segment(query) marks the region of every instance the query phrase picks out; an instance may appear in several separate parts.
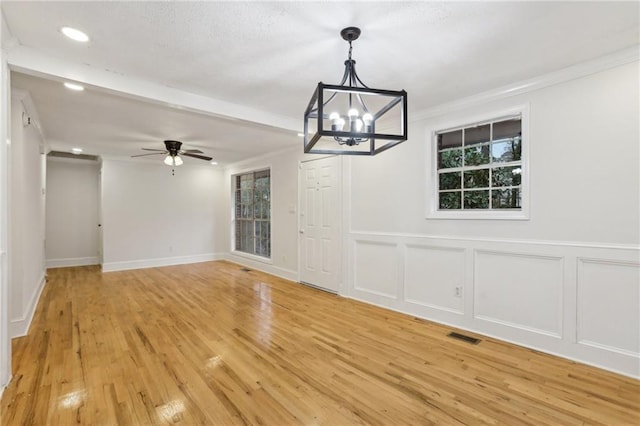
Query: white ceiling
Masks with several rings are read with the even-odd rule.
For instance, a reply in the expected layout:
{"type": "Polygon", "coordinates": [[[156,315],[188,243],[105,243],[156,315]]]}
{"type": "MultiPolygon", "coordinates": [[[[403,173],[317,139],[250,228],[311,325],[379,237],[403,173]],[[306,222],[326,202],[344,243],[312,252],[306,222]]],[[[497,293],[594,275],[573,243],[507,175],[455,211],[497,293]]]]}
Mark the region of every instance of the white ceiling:
{"type": "Polygon", "coordinates": [[[317,82],[337,83],[342,75],[348,45],[338,35],[343,27],[354,25],[363,29],[362,37],[354,43],[354,56],[361,79],[370,87],[408,91],[410,114],[453,100],[528,79],[630,47],[639,43],[639,2],[151,2],[2,2],[1,7],[13,40],[2,42],[10,52],[22,49],[68,65],[82,67],[83,75],[95,72],[162,86],[299,121],[298,129],[278,123],[271,127],[248,122],[248,114],[236,115],[243,120],[229,121],[219,115],[234,117],[234,112],[204,115],[188,110],[177,110],[167,105],[109,92],[108,84],[78,94],[60,89],[59,81],[44,81],[46,64],[30,76],[14,74],[13,82],[31,93],[47,138],[54,149],[66,149],[81,142],[96,154],[131,155],[142,147],[156,147],[165,138],[179,139],[226,163],[301,143],[294,133],[302,127],[302,113],[317,82]],[[92,37],[86,46],[66,40],[57,30],[66,24],[83,30],[92,37]]]}

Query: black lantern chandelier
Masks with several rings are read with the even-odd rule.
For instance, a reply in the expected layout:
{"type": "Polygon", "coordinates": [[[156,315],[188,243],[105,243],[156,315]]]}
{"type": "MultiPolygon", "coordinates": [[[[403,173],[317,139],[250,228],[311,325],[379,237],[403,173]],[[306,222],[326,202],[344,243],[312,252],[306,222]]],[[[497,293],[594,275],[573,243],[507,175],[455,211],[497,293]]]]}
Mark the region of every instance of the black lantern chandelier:
{"type": "Polygon", "coordinates": [[[341,37],[349,43],[349,52],[342,81],[337,85],[328,85],[320,82],[313,94],[304,115],[304,153],[355,155],[375,155],[407,140],[407,94],[404,90],[396,91],[373,89],[365,85],[356,73],[355,62],[352,58],[352,43],[362,34],[358,27],[348,27],[341,31],[341,37]]]}

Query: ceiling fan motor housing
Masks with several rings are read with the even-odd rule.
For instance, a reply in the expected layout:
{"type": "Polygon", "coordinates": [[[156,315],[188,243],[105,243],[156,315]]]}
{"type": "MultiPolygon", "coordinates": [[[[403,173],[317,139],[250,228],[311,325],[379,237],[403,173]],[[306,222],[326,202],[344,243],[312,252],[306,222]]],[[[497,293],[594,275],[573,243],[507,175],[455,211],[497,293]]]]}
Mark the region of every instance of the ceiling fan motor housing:
{"type": "Polygon", "coordinates": [[[167,150],[171,156],[177,156],[179,153],[182,143],[183,142],[172,140],[165,140],[164,142],[167,150]]]}

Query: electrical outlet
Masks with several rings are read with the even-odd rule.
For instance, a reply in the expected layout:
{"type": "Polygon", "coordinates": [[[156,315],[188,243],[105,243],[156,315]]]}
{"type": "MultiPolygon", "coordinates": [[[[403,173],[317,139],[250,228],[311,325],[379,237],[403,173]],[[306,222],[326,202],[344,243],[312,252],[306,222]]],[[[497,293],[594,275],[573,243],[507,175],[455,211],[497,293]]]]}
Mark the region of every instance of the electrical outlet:
{"type": "Polygon", "coordinates": [[[462,297],[462,286],[456,286],[455,289],[454,295],[459,298],[462,297]]]}

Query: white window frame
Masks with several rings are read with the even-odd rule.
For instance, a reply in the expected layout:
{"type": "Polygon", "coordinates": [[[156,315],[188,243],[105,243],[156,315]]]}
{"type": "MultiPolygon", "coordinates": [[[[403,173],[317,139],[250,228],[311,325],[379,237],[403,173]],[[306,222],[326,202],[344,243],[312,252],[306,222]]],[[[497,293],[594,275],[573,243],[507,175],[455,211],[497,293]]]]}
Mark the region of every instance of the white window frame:
{"type": "Polygon", "coordinates": [[[235,255],[263,263],[272,264],[273,252],[273,207],[273,191],[272,168],[270,164],[266,166],[246,169],[235,171],[230,174],[231,178],[231,242],[231,251],[233,255],[235,255]],[[236,249],[236,218],[235,214],[236,204],[235,200],[236,182],[236,177],[247,174],[269,170],[270,214],[269,222],[270,224],[270,257],[267,257],[242,251],[236,249]]]}
{"type": "Polygon", "coordinates": [[[470,116],[462,116],[455,120],[436,122],[430,125],[427,130],[427,142],[428,146],[426,150],[427,178],[426,219],[468,219],[529,220],[530,204],[530,168],[529,164],[531,139],[529,128],[529,104],[470,116]],[[438,148],[437,143],[437,135],[443,132],[470,127],[489,122],[496,122],[519,115],[521,119],[522,140],[521,145],[521,210],[483,209],[439,210],[438,148]]]}

